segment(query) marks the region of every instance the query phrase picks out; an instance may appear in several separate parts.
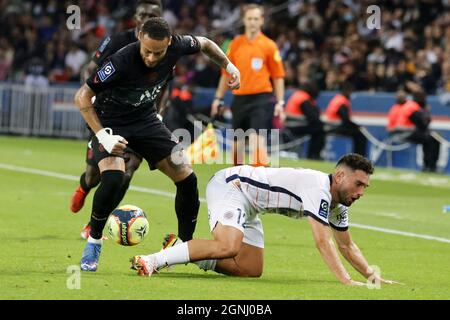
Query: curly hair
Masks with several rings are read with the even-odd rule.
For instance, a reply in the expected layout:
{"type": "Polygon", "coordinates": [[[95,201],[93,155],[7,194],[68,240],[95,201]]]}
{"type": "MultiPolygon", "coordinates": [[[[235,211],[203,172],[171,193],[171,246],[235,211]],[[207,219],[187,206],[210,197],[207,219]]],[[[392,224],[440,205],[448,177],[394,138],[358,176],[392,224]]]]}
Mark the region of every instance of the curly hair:
{"type": "Polygon", "coordinates": [[[168,24],[163,18],[158,17],[154,17],[149,19],[149,20],[145,22],[141,29],[142,33],[148,35],[149,38],[157,40],[162,40],[166,38],[170,38],[171,34],[171,32],[170,28],[168,24]]]}

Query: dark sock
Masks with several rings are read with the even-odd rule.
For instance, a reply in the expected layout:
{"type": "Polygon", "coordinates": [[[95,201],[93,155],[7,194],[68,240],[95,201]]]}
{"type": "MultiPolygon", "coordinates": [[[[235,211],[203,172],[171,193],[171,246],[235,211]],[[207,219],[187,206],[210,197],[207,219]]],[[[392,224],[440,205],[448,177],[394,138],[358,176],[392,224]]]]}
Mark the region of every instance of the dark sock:
{"type": "Polygon", "coordinates": [[[87,193],[91,190],[93,186],[92,187],[87,184],[86,181],[85,176],[86,178],[86,172],[84,172],[80,177],[80,185],[83,190],[87,193]]]}
{"type": "Polygon", "coordinates": [[[122,186],[118,192],[116,196],[114,204],[114,208],[116,208],[118,206],[125,196],[126,193],[129,187],[131,180],[131,178],[127,178],[125,176],[124,179],[122,186]]]}
{"type": "Polygon", "coordinates": [[[181,240],[186,241],[191,240],[195,230],[200,203],[197,185],[197,178],[194,172],[182,181],[175,183],[177,190],[175,201],[175,208],[178,220],[178,236],[181,240]]]}
{"type": "Polygon", "coordinates": [[[114,200],[123,184],[123,172],[118,170],[106,170],[101,175],[101,182],[94,195],[92,212],[90,221],[91,229],[90,234],[93,239],[101,239],[103,230],[110,213],[114,209],[116,204],[114,200]]]}

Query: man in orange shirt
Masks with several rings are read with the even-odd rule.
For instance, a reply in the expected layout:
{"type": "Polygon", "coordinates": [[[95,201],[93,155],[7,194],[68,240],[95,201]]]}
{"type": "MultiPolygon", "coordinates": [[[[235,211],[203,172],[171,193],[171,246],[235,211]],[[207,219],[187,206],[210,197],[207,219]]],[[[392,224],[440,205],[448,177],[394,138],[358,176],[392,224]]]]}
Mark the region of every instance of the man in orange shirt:
{"type": "Polygon", "coordinates": [[[397,120],[390,133],[399,135],[409,142],[417,144],[422,144],[423,152],[423,160],[424,164],[423,171],[428,172],[436,172],[437,168],[437,162],[439,157],[440,143],[430,134],[429,125],[431,121],[431,116],[429,111],[427,108],[426,95],[422,89],[413,93],[413,100],[406,101],[398,112],[397,120]]]}
{"type": "Polygon", "coordinates": [[[364,156],[366,155],[367,139],[361,132],[358,125],[350,119],[352,112],[351,107],[350,96],[353,89],[353,85],[347,82],[342,85],[341,93],[336,95],[329,103],[325,112],[327,120],[333,127],[326,133],[333,133],[351,137],[353,141],[353,152],[364,156]]]}
{"type": "Polygon", "coordinates": [[[308,159],[322,160],[320,154],[325,144],[325,136],[324,125],[320,118],[320,111],[316,100],[319,93],[317,85],[310,83],[306,83],[297,90],[291,95],[287,103],[285,111],[287,118],[285,125],[294,135],[299,136],[310,135],[310,142],[307,155],[308,159]],[[289,120],[295,120],[294,125],[288,125],[289,120]]]}
{"type": "MultiPolygon", "coordinates": [[[[252,129],[257,131],[249,135],[250,148],[255,157],[253,165],[269,165],[265,138],[258,134],[259,129],[271,129],[273,116],[279,116],[280,120],[284,121],[284,80],[285,72],[276,43],[261,32],[264,21],[264,10],[260,5],[250,4],[243,7],[243,21],[245,28],[245,34],[236,36],[230,44],[227,54],[230,60],[239,70],[241,74],[241,88],[232,91],[234,96],[231,108],[233,129],[241,129],[245,130],[252,129]],[[274,107],[273,94],[277,99],[274,107]]],[[[223,72],[211,108],[211,117],[217,114],[227,89],[227,84],[229,77],[228,73],[223,72]]],[[[233,145],[234,165],[243,164],[242,153],[242,145],[233,145]]]]}
{"type": "Polygon", "coordinates": [[[396,98],[396,102],[389,110],[387,118],[388,122],[386,126],[386,130],[390,133],[394,132],[398,121],[401,110],[403,106],[406,102],[407,100],[405,91],[401,90],[400,89],[397,93],[396,98]]]}

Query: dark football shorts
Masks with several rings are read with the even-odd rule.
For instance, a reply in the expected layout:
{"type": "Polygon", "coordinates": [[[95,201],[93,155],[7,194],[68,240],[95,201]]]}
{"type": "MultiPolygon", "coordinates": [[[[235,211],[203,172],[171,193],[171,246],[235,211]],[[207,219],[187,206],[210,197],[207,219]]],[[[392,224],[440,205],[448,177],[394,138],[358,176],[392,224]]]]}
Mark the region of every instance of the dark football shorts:
{"type": "Polygon", "coordinates": [[[236,95],[233,97],[233,101],[231,105],[232,117],[232,123],[233,129],[242,129],[245,131],[249,129],[253,129],[257,130],[264,129],[271,129],[274,109],[274,97],[272,93],[260,93],[262,94],[240,95],[236,95]]]}
{"type": "MultiPolygon", "coordinates": [[[[94,152],[92,146],[92,138],[95,136],[91,134],[89,141],[87,145],[86,154],[86,163],[91,166],[96,167],[97,163],[94,158],[94,152]]],[[[137,153],[135,152],[130,148],[126,148],[124,152],[124,153],[123,157],[126,163],[130,158],[131,153],[132,154],[140,160],[138,161],[142,161],[143,157],[137,153]]]]}
{"type": "MultiPolygon", "coordinates": [[[[109,126],[112,130],[114,135],[119,135],[125,138],[128,142],[125,153],[122,157],[126,159],[126,152],[133,152],[147,161],[151,170],[156,169],[156,164],[167,157],[176,152],[180,152],[182,144],[178,144],[172,134],[162,122],[155,116],[150,119],[147,119],[124,126],[109,126]]],[[[92,150],[94,163],[97,164],[103,159],[114,155],[109,154],[98,141],[95,135],[92,139],[92,150]]]]}

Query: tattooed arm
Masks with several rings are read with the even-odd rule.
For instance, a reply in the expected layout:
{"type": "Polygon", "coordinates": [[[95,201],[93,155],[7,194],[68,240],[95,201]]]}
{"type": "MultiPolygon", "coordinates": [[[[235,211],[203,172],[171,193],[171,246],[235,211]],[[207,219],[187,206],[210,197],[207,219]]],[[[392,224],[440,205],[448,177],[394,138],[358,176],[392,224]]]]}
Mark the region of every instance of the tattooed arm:
{"type": "Polygon", "coordinates": [[[228,82],[228,85],[231,90],[238,89],[240,86],[240,72],[230,61],[224,52],[220,48],[217,44],[207,38],[203,37],[197,37],[200,43],[201,47],[201,51],[206,55],[213,61],[222,68],[226,69],[226,71],[230,74],[230,78],[228,82]]]}
{"type": "Polygon", "coordinates": [[[95,94],[88,85],[84,84],[77,92],[75,96],[75,103],[78,107],[82,116],[93,132],[96,133],[103,128],[103,127],[94,109],[92,102],[92,98],[95,94]]]}
{"type": "Polygon", "coordinates": [[[120,154],[126,146],[127,142],[124,138],[119,135],[113,135],[111,128],[103,128],[103,127],[94,109],[92,102],[92,97],[95,95],[88,85],[84,84],[77,92],[74,99],[75,103],[78,107],[82,116],[91,129],[95,134],[99,141],[104,147],[107,152],[111,154],[120,154]]]}

